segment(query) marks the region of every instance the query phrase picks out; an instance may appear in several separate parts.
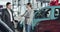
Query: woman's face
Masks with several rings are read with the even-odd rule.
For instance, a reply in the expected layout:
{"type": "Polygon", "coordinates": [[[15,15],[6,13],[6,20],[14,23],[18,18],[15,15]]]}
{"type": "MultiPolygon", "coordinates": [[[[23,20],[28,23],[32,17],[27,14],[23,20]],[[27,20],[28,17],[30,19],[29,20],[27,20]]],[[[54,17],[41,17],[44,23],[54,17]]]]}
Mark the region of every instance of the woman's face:
{"type": "Polygon", "coordinates": [[[29,8],[29,5],[25,6],[28,8],[29,8]]]}
{"type": "Polygon", "coordinates": [[[27,9],[30,10],[32,8],[28,5],[27,4],[27,9]]]}

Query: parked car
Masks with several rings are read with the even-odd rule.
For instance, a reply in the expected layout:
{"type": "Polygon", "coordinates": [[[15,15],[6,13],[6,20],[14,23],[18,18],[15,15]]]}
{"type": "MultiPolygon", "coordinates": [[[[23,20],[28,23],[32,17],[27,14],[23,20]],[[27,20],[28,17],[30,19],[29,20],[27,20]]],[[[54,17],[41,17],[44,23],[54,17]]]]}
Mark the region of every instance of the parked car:
{"type": "Polygon", "coordinates": [[[14,32],[9,26],[0,19],[0,32],[14,32]]]}
{"type": "MultiPolygon", "coordinates": [[[[36,24],[37,26],[39,22],[40,23],[42,21],[48,20],[52,20],[57,19],[60,13],[59,14],[60,8],[60,6],[46,6],[48,7],[44,7],[39,10],[34,10],[34,18],[32,24],[32,30],[34,30],[36,26],[36,24]]],[[[20,24],[19,22],[20,29],[21,28],[23,27],[23,23],[20,24]]],[[[23,29],[22,28],[22,30],[23,30],[23,29]]]]}
{"type": "MultiPolygon", "coordinates": [[[[32,24],[34,28],[33,29],[35,29],[34,32],[60,32],[60,20],[57,19],[60,18],[59,16],[60,16],[60,6],[49,6],[41,9],[43,9],[43,11],[49,12],[49,13],[47,13],[47,16],[49,15],[49,17],[43,17],[43,18],[40,17],[40,18],[34,18],[34,20],[33,20],[33,24],[32,24]],[[50,10],[46,10],[46,9],[50,9],[50,10]],[[50,13],[50,14],[49,13],[50,13]]],[[[42,12],[45,15],[45,13],[44,12],[42,12]]]]}

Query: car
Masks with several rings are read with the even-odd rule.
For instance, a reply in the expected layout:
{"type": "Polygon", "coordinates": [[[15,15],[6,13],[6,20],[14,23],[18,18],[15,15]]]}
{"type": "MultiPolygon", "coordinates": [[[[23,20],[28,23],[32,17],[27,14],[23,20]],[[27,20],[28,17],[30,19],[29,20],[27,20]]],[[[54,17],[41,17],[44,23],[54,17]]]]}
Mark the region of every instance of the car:
{"type": "MultiPolygon", "coordinates": [[[[60,6],[48,6],[44,8],[43,7],[41,11],[43,10],[43,12],[42,13],[44,14],[43,16],[44,16],[43,18],[40,17],[40,18],[37,16],[37,18],[34,18],[34,20],[33,20],[32,28],[33,28],[34,32],[60,32],[60,22],[59,22],[60,20],[58,20],[60,15],[60,6]],[[46,10],[46,9],[49,9],[49,10],[46,10]],[[47,16],[45,17],[45,15],[47,16]],[[45,13],[44,12],[45,12],[45,13]],[[47,13],[46,13],[47,12],[47,13]],[[47,15],[46,14],[47,14],[47,15]],[[49,16],[49,17],[48,16],[49,16]]],[[[41,13],[40,13],[41,14],[41,13]]],[[[35,17],[36,17],[36,16],[35,17]]]]}
{"type": "MultiPolygon", "coordinates": [[[[39,24],[37,23],[40,23],[42,21],[49,20],[53,20],[58,18],[60,9],[60,6],[46,6],[48,7],[44,7],[38,10],[34,10],[34,17],[32,21],[32,31],[36,30],[35,29],[35,26],[39,24]]],[[[23,27],[22,29],[23,26],[23,23],[19,23],[18,27],[19,26],[23,31],[23,27]]],[[[21,22],[21,21],[20,20],[20,22],[21,22]]]]}
{"type": "Polygon", "coordinates": [[[4,22],[0,19],[0,32],[13,32],[13,30],[4,22]]]}

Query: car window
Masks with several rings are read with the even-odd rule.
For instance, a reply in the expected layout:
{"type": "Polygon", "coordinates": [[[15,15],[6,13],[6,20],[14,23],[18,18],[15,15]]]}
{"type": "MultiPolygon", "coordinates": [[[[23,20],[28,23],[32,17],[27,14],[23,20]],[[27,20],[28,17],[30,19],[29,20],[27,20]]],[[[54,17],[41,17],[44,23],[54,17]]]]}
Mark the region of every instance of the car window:
{"type": "Polygon", "coordinates": [[[36,20],[38,18],[48,18],[50,16],[50,12],[51,8],[45,8],[47,9],[42,9],[38,11],[35,15],[36,20]]]}
{"type": "Polygon", "coordinates": [[[54,15],[54,17],[58,17],[59,16],[59,12],[60,8],[55,8],[54,15]]]}

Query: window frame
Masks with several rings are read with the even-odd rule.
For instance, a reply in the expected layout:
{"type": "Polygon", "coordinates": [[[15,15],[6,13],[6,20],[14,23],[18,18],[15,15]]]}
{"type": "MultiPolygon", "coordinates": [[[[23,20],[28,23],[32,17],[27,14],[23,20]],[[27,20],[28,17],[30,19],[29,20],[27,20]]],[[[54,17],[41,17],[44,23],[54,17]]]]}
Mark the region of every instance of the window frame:
{"type": "MultiPolygon", "coordinates": [[[[40,10],[44,10],[44,11],[47,9],[48,9],[48,11],[50,11],[51,12],[52,9],[51,8],[45,8],[40,10]],[[50,10],[49,9],[50,9],[50,10]]],[[[35,19],[42,19],[40,17],[36,17],[34,16],[35,19]]],[[[42,17],[42,18],[49,18],[50,16],[49,17],[42,17]]],[[[36,15],[36,14],[35,14],[36,15]]]]}

